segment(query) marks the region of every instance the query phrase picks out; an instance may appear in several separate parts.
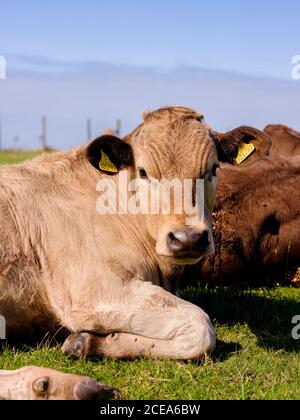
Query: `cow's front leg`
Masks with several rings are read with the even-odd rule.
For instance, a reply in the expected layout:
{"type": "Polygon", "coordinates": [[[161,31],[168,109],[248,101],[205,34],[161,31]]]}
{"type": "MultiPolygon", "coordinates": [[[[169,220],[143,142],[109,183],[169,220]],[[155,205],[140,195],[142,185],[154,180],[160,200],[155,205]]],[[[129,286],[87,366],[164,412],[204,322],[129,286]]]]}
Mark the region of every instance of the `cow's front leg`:
{"type": "Polygon", "coordinates": [[[127,285],[127,293],[123,295],[123,299],[105,306],[97,315],[102,321],[101,334],[107,332],[107,336],[98,336],[95,328],[92,333],[84,332],[71,335],[63,345],[63,351],[67,354],[77,357],[88,357],[103,356],[121,359],[127,358],[146,357],[198,360],[206,353],[211,352],[215,346],[215,332],[207,314],[197,306],[176,297],[163,289],[150,283],[139,281],[134,281],[127,285]]]}
{"type": "Polygon", "coordinates": [[[39,367],[30,366],[12,371],[6,371],[0,370],[0,399],[13,400],[93,400],[116,399],[120,398],[119,392],[108,386],[97,382],[87,377],[77,375],[61,373],[55,370],[39,367]]]}

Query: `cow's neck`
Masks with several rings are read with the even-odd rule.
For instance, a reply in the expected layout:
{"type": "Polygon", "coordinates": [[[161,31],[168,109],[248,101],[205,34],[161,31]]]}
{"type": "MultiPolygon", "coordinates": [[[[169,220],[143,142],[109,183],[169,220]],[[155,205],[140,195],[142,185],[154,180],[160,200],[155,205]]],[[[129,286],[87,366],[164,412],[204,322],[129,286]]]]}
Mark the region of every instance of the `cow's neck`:
{"type": "Polygon", "coordinates": [[[179,284],[180,279],[183,273],[184,266],[180,265],[171,264],[164,260],[158,259],[159,268],[161,275],[161,286],[165,288],[167,290],[174,294],[176,294],[179,284]]]}
{"type": "Polygon", "coordinates": [[[181,276],[183,272],[184,266],[172,263],[168,258],[157,255],[156,250],[156,244],[154,240],[149,235],[146,228],[146,224],[145,215],[138,215],[137,218],[140,228],[139,233],[143,232],[143,244],[146,250],[149,257],[155,264],[156,270],[156,274],[158,277],[159,284],[167,290],[173,293],[175,293],[181,276]]]}

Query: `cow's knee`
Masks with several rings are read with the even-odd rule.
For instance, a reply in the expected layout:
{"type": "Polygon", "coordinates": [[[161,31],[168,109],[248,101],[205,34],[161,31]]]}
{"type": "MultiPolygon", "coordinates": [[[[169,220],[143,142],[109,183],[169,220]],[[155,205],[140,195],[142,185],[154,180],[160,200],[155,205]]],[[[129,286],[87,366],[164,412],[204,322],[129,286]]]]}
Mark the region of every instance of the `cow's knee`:
{"type": "Polygon", "coordinates": [[[211,353],[215,349],[216,341],[216,336],[214,328],[207,314],[199,308],[193,306],[182,316],[185,316],[182,328],[183,333],[178,338],[178,346],[179,358],[187,360],[197,360],[202,359],[203,355],[211,353]]]}

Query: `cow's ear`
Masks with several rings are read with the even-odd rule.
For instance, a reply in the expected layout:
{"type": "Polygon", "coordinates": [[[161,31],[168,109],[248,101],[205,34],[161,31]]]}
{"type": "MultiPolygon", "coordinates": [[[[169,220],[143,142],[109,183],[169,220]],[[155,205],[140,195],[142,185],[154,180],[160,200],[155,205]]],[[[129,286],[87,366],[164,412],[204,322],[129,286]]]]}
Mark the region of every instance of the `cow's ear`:
{"type": "Polygon", "coordinates": [[[109,135],[104,135],[91,142],[88,146],[86,152],[86,157],[89,161],[94,167],[102,172],[112,175],[116,174],[122,169],[131,165],[133,161],[133,156],[131,147],[129,144],[115,136],[109,135]]]}
{"type": "Polygon", "coordinates": [[[271,138],[261,131],[251,127],[243,126],[225,133],[218,133],[212,130],[211,134],[217,147],[219,160],[223,162],[228,162],[232,164],[239,165],[253,162],[269,154],[271,146],[271,138]]]}

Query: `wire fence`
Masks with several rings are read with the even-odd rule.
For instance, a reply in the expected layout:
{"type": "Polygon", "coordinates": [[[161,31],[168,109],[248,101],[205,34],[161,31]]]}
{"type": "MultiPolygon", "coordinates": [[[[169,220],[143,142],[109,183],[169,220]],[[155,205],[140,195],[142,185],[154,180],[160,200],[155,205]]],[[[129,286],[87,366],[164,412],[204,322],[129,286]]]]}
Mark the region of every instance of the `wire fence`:
{"type": "Polygon", "coordinates": [[[85,143],[104,133],[110,132],[118,135],[122,135],[122,123],[120,119],[112,120],[105,120],[98,118],[83,118],[40,115],[41,116],[24,115],[17,115],[0,113],[0,149],[11,150],[30,149],[30,150],[51,148],[58,149],[68,149],[85,143]]]}

